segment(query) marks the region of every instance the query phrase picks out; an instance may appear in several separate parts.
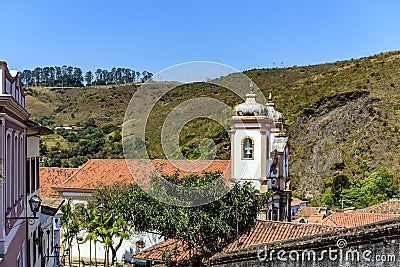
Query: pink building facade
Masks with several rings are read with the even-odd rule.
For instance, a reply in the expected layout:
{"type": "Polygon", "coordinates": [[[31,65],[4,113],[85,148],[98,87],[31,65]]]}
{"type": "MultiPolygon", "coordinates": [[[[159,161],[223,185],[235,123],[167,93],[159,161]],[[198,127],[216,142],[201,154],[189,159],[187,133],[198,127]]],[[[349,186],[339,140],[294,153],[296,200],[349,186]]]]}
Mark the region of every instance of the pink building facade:
{"type": "Polygon", "coordinates": [[[27,266],[28,259],[27,250],[27,225],[26,220],[19,219],[15,220],[7,219],[11,217],[22,217],[27,216],[26,171],[26,127],[25,123],[28,119],[29,115],[25,108],[25,96],[20,81],[20,77],[18,73],[14,71],[9,71],[5,62],[0,61],[0,267],[10,267],[15,266],[20,267],[27,266]]]}

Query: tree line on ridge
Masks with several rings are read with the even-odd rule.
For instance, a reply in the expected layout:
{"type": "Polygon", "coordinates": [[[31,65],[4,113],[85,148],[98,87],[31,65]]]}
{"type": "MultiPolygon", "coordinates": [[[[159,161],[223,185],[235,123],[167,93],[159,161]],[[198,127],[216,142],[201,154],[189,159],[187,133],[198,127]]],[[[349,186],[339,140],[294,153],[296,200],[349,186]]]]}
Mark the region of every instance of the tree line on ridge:
{"type": "Polygon", "coordinates": [[[85,85],[99,85],[124,84],[138,82],[144,82],[152,79],[153,75],[151,72],[145,71],[141,72],[126,68],[117,68],[115,67],[110,70],[102,69],[98,68],[94,73],[90,70],[83,74],[82,69],[78,67],[65,66],[57,66],[37,67],[32,70],[27,69],[22,72],[22,83],[28,86],[51,86],[62,87],[66,86],[71,87],[81,87],[85,85]]]}

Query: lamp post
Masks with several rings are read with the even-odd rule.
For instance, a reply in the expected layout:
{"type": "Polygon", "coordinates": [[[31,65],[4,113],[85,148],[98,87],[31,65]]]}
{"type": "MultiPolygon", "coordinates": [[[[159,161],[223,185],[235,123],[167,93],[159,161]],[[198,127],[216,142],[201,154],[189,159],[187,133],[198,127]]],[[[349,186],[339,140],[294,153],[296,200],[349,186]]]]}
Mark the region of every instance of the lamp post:
{"type": "Polygon", "coordinates": [[[17,220],[21,219],[23,220],[27,220],[30,225],[32,225],[34,224],[34,220],[40,218],[36,216],[36,214],[39,210],[41,205],[42,200],[41,199],[38,195],[35,195],[31,197],[28,202],[31,210],[33,212],[33,216],[31,217],[25,217],[27,216],[21,217],[7,217],[8,223],[7,227],[10,229],[14,227],[15,226],[11,226],[11,220],[17,220]]]}

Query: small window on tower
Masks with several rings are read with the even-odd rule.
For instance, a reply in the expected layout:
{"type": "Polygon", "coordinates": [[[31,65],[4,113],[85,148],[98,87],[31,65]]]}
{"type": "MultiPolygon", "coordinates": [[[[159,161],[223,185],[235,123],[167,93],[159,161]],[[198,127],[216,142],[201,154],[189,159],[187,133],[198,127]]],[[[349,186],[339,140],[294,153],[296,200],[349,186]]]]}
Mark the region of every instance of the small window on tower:
{"type": "Polygon", "coordinates": [[[242,159],[254,159],[254,142],[252,138],[250,137],[246,137],[242,139],[242,159]]]}

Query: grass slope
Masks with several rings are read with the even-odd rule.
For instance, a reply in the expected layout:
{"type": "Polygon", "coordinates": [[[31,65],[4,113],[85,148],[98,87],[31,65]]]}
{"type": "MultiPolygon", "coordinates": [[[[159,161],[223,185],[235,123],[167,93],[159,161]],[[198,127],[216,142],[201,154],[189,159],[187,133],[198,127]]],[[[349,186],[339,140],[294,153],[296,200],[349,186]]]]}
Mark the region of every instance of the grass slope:
{"type": "MultiPolygon", "coordinates": [[[[394,51],[364,58],[317,65],[285,68],[256,69],[243,72],[252,78],[266,96],[272,90],[276,109],[284,113],[291,137],[290,172],[298,192],[317,194],[321,191],[325,180],[339,173],[344,173],[354,179],[362,178],[382,166],[388,166],[397,176],[400,169],[400,138],[399,134],[400,122],[400,51],[394,51]]],[[[26,102],[34,120],[44,116],[49,116],[54,119],[56,125],[82,125],[87,118],[94,118],[98,126],[107,122],[112,122],[118,125],[122,123],[125,110],[137,85],[72,88],[31,88],[26,102]]],[[[189,99],[202,96],[218,99],[232,107],[241,101],[236,95],[218,86],[202,83],[181,85],[162,97],[153,110],[147,123],[146,142],[150,156],[154,158],[163,158],[160,135],[163,122],[169,113],[178,105],[189,99]]],[[[212,138],[217,145],[217,158],[228,159],[230,155],[229,134],[219,125],[210,119],[198,119],[187,124],[180,133],[180,145],[183,152],[188,158],[195,158],[199,155],[197,147],[202,138],[212,138]]],[[[50,135],[43,141],[51,146],[54,135],[50,135]]]]}

